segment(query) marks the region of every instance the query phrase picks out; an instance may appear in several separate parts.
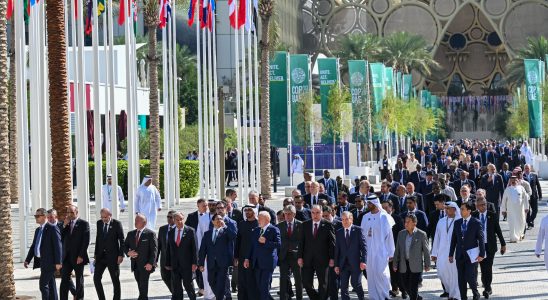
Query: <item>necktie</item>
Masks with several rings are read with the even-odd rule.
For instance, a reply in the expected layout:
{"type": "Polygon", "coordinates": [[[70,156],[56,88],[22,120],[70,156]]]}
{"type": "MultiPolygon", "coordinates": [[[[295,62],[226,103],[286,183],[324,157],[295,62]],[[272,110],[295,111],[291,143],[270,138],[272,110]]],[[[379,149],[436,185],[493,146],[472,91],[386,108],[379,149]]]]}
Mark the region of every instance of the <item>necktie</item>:
{"type": "Polygon", "coordinates": [[[136,241],[135,243],[137,247],[139,245],[140,235],[141,231],[139,230],[137,230],[135,239],[136,241]]]}
{"type": "Polygon", "coordinates": [[[444,217],[444,211],[442,210],[440,214],[440,219],[444,217]]]}
{"type": "Polygon", "coordinates": [[[486,226],[486,222],[485,215],[483,214],[481,214],[481,220],[482,226],[482,230],[485,230],[486,226]]]}
{"type": "Polygon", "coordinates": [[[316,203],[316,196],[313,196],[313,199],[312,204],[315,205],[316,203]]]}
{"type": "Polygon", "coordinates": [[[405,204],[405,199],[406,198],[402,197],[400,199],[400,208],[403,208],[405,204]]]}
{"type": "Polygon", "coordinates": [[[264,230],[262,227],[260,231],[260,236],[263,236],[264,232],[264,230]]]}
{"type": "Polygon", "coordinates": [[[181,245],[180,244],[181,238],[181,234],[182,230],[180,229],[178,229],[176,243],[177,246],[181,245]]]}
{"type": "Polygon", "coordinates": [[[464,220],[462,228],[463,239],[465,234],[466,234],[467,228],[467,220],[464,220]]]}
{"type": "Polygon", "coordinates": [[[288,232],[287,230],[288,237],[291,237],[292,233],[292,223],[290,223],[292,222],[288,223],[288,232]]]}
{"type": "Polygon", "coordinates": [[[346,237],[346,242],[347,246],[349,245],[350,241],[349,233],[349,229],[346,229],[346,234],[345,239],[346,237]]]}
{"type": "Polygon", "coordinates": [[[103,238],[106,238],[106,236],[108,232],[108,224],[106,223],[104,223],[103,232],[103,238]]]}
{"type": "Polygon", "coordinates": [[[75,222],[76,221],[72,220],[70,225],[71,227],[71,231],[70,231],[72,235],[72,233],[74,228],[74,224],[75,222]]]}
{"type": "Polygon", "coordinates": [[[314,225],[314,228],[313,235],[315,239],[317,237],[318,225],[316,222],[314,225]]]}
{"type": "Polygon", "coordinates": [[[43,231],[43,226],[41,226],[38,232],[38,233],[35,244],[35,255],[36,257],[40,257],[40,250],[41,238],[43,231]]]}
{"type": "Polygon", "coordinates": [[[216,228],[213,233],[212,239],[213,243],[215,243],[218,231],[217,230],[216,228]]]}

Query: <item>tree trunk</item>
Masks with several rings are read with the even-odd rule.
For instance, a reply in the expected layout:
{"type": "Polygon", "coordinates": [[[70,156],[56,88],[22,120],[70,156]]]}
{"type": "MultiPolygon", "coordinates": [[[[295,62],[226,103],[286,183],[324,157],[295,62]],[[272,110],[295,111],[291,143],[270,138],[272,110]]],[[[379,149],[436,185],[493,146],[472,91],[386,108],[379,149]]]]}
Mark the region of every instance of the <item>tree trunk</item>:
{"type": "Polygon", "coordinates": [[[10,41],[11,47],[9,51],[10,62],[9,71],[9,140],[10,148],[9,152],[10,168],[10,179],[11,203],[14,204],[18,203],[19,198],[18,189],[18,164],[17,141],[17,115],[16,106],[15,67],[15,50],[14,19],[10,23],[11,32],[10,41]]]}
{"type": "Polygon", "coordinates": [[[158,73],[156,51],[157,43],[156,34],[157,24],[155,21],[153,24],[147,23],[148,33],[148,48],[149,78],[149,98],[150,114],[149,127],[150,149],[150,175],[152,178],[152,182],[156,187],[160,188],[159,184],[160,166],[159,168],[160,154],[159,117],[158,77],[158,73]]]}
{"type": "Polygon", "coordinates": [[[15,290],[12,241],[10,194],[10,161],[9,154],[10,150],[9,137],[9,111],[7,61],[7,22],[6,18],[7,0],[0,0],[0,263],[1,267],[0,276],[0,299],[15,299],[15,290]]]}
{"type": "Polygon", "coordinates": [[[51,148],[52,158],[51,165],[52,187],[53,206],[58,212],[60,221],[64,219],[66,207],[72,204],[71,161],[70,144],[69,101],[67,93],[67,64],[66,60],[67,46],[65,40],[65,9],[63,1],[53,0],[47,0],[46,10],[47,20],[48,69],[53,70],[49,74],[50,124],[51,148]]]}
{"type": "Polygon", "coordinates": [[[261,171],[261,194],[267,199],[271,198],[271,162],[270,151],[271,147],[270,140],[270,116],[269,105],[270,101],[269,88],[270,79],[269,74],[270,44],[269,38],[270,14],[261,14],[261,44],[260,42],[261,51],[260,86],[261,84],[260,95],[260,119],[261,127],[260,132],[261,136],[260,141],[261,147],[260,151],[261,171]]]}

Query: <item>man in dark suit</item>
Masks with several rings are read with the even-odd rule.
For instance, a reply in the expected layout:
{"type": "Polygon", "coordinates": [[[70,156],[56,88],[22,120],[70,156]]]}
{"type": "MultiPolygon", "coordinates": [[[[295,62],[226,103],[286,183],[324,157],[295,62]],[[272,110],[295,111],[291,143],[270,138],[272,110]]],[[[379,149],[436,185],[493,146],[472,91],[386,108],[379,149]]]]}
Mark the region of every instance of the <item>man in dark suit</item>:
{"type": "Polygon", "coordinates": [[[260,200],[260,196],[258,192],[256,191],[250,191],[248,195],[248,203],[250,204],[258,207],[258,212],[265,211],[266,211],[270,214],[271,220],[271,224],[274,225],[276,224],[276,215],[275,211],[268,207],[264,205],[264,198],[262,204],[261,204],[260,200]]]}
{"type": "MultiPolygon", "coordinates": [[[[386,181],[382,181],[381,186],[381,192],[379,196],[381,203],[389,200],[393,202],[394,203],[398,203],[398,196],[390,192],[390,184],[386,181]]],[[[404,188],[405,189],[404,185],[400,185],[396,190],[400,189],[400,186],[404,188]]]]}
{"type": "Polygon", "coordinates": [[[417,206],[417,208],[422,211],[425,211],[424,194],[417,192],[415,192],[415,186],[412,184],[414,183],[408,183],[406,186],[407,197],[413,196],[416,197],[417,201],[416,200],[417,206]]]}
{"type": "Polygon", "coordinates": [[[61,237],[59,229],[56,225],[49,224],[46,220],[46,210],[43,208],[38,208],[34,215],[36,222],[39,226],[35,231],[34,237],[26,258],[23,265],[26,269],[33,259],[33,269],[40,268],[39,289],[44,300],[58,300],[55,278],[55,271],[61,270],[61,258],[62,254],[61,237]]]}
{"type": "Polygon", "coordinates": [[[487,173],[481,178],[481,182],[480,187],[486,190],[486,197],[487,201],[494,204],[498,215],[500,214],[500,202],[502,198],[505,188],[503,185],[503,181],[501,176],[495,172],[495,167],[492,163],[487,166],[487,173]]]}
{"type": "Polygon", "coordinates": [[[330,173],[327,169],[323,171],[323,178],[319,179],[318,182],[319,184],[323,184],[325,188],[325,194],[331,198],[334,199],[338,199],[338,188],[336,180],[332,178],[330,178],[330,173]]]}
{"type": "MultiPolygon", "coordinates": [[[[244,219],[242,211],[236,208],[234,208],[234,203],[233,203],[231,198],[229,197],[225,197],[226,207],[226,216],[232,220],[238,225],[244,219]]],[[[229,272],[232,276],[231,277],[231,282],[232,292],[237,292],[238,288],[238,270],[239,266],[238,265],[234,265],[229,268],[229,272]]]]}
{"type": "MultiPolygon", "coordinates": [[[[238,224],[237,236],[235,244],[234,257],[234,265],[243,266],[243,264],[251,246],[251,235],[254,229],[258,227],[258,221],[255,214],[255,206],[247,205],[243,207],[245,219],[238,224]]],[[[257,289],[255,283],[255,278],[252,270],[241,267],[237,268],[238,276],[238,300],[250,300],[257,299],[257,289]]]]}
{"type": "Polygon", "coordinates": [[[307,194],[310,187],[310,184],[312,180],[310,173],[306,172],[304,172],[303,175],[304,181],[297,185],[297,189],[301,192],[301,195],[303,195],[307,194]],[[308,186],[307,184],[308,182],[308,186]]]}
{"type": "Polygon", "coordinates": [[[188,226],[184,226],[184,215],[180,212],[175,212],[172,215],[176,227],[169,231],[166,262],[166,269],[171,271],[172,300],[183,300],[183,286],[188,296],[191,300],[195,300],[196,296],[192,282],[193,273],[197,268],[197,244],[194,229],[188,226]]]}
{"type": "Polygon", "coordinates": [[[402,212],[400,215],[403,221],[408,214],[413,214],[416,216],[417,220],[417,227],[423,231],[426,232],[428,231],[428,219],[425,213],[424,212],[417,209],[416,201],[416,197],[411,196],[413,197],[408,197],[406,198],[407,204],[407,211],[402,212]]]}
{"type": "Polygon", "coordinates": [[[311,210],[312,214],[312,219],[303,223],[303,233],[301,243],[298,254],[298,264],[302,269],[303,281],[303,285],[310,299],[327,299],[327,276],[328,267],[334,267],[334,245],[335,241],[334,234],[334,230],[332,224],[327,221],[322,219],[322,211],[319,205],[314,205],[311,210]],[[318,279],[319,288],[318,291],[315,290],[313,284],[315,272],[318,279]]]}
{"type": "Polygon", "coordinates": [[[477,161],[473,163],[473,168],[470,170],[469,175],[470,180],[474,181],[476,185],[476,187],[480,187],[481,179],[481,163],[477,161]]]}
{"type": "Polygon", "coordinates": [[[63,249],[63,258],[61,275],[60,294],[60,300],[67,300],[69,291],[74,295],[76,299],[84,299],[84,278],[83,276],[84,266],[89,263],[89,257],[87,251],[90,240],[90,228],[88,222],[79,218],[78,213],[78,207],[71,205],[67,207],[66,216],[62,233],[63,249]],[[76,286],[75,288],[70,276],[73,270],[75,273],[76,286]]]}
{"type": "Polygon", "coordinates": [[[300,221],[303,222],[311,219],[311,216],[309,208],[306,208],[305,205],[306,205],[304,201],[303,196],[299,195],[294,197],[295,206],[296,210],[296,214],[295,218],[300,221]]]}
{"type": "Polygon", "coordinates": [[[436,197],[439,195],[443,195],[443,196],[446,200],[444,201],[451,201],[450,197],[448,195],[441,193],[441,189],[439,184],[435,181],[432,185],[432,192],[428,194],[424,195],[424,202],[425,208],[424,212],[428,214],[435,210],[434,199],[436,197]]]}
{"type": "Polygon", "coordinates": [[[512,176],[512,172],[509,170],[509,166],[506,162],[502,164],[502,168],[499,173],[503,179],[503,182],[505,187],[507,186],[511,176],[512,176]]]}
{"type": "Polygon", "coordinates": [[[359,187],[358,191],[350,195],[348,201],[353,204],[355,204],[355,199],[361,196],[365,198],[373,193],[372,188],[369,181],[367,180],[363,180],[359,182],[359,187]]]}
{"type": "Polygon", "coordinates": [[[338,204],[336,208],[336,213],[337,217],[341,217],[342,212],[346,211],[350,211],[354,209],[355,207],[354,205],[348,202],[348,194],[345,192],[341,191],[338,195],[338,204]]]}
{"type": "Polygon", "coordinates": [[[451,183],[450,184],[450,185],[455,191],[456,192],[460,191],[460,188],[465,185],[469,186],[472,193],[475,193],[476,189],[475,181],[468,179],[468,172],[464,171],[460,171],[460,180],[456,180],[451,183]]]}
{"type": "Polygon", "coordinates": [[[426,178],[424,181],[420,182],[420,185],[418,186],[414,186],[417,188],[418,192],[424,195],[430,193],[432,190],[433,177],[433,173],[431,172],[426,172],[426,178]]]}
{"type": "Polygon", "coordinates": [[[484,289],[483,295],[487,299],[492,293],[491,282],[492,284],[492,270],[495,254],[498,250],[497,243],[497,236],[500,242],[501,246],[500,252],[503,256],[506,251],[506,244],[497,217],[494,212],[487,210],[487,203],[485,199],[480,199],[476,201],[477,211],[473,212],[472,216],[480,221],[482,225],[482,229],[484,236],[485,248],[487,255],[480,264],[481,272],[481,279],[484,289]]]}
{"type": "Polygon", "coordinates": [[[305,195],[304,196],[304,200],[306,204],[310,207],[312,207],[312,205],[319,205],[321,200],[325,200],[329,203],[327,204],[332,204],[328,195],[319,192],[319,183],[317,182],[312,182],[310,189],[310,193],[305,195]]]}
{"type": "Polygon", "coordinates": [[[112,214],[106,207],[100,210],[101,220],[97,220],[97,232],[95,244],[94,259],[95,269],[93,279],[99,300],[106,300],[102,283],[101,282],[104,271],[108,268],[114,291],[113,299],[120,299],[121,295],[120,282],[119,278],[120,274],[120,270],[119,265],[122,263],[124,254],[124,234],[121,222],[112,218],[112,214]]]}
{"type": "Polygon", "coordinates": [[[158,262],[158,258],[160,258],[160,271],[161,277],[163,281],[168,288],[171,294],[173,293],[171,276],[172,272],[166,268],[166,261],[169,249],[168,246],[169,237],[169,233],[176,227],[173,217],[176,211],[170,210],[167,215],[167,221],[168,223],[160,227],[158,231],[158,256],[156,259],[156,266],[158,262]]]}
{"type": "Polygon", "coordinates": [[[481,262],[485,256],[485,247],[484,236],[480,221],[471,216],[472,206],[468,203],[461,204],[461,213],[462,219],[454,221],[454,228],[452,236],[449,254],[449,260],[452,264],[455,259],[456,261],[458,276],[459,288],[461,296],[461,300],[467,299],[467,283],[472,291],[474,300],[480,300],[480,295],[477,288],[477,264],[481,262]],[[467,250],[479,248],[479,254],[472,264],[467,250]]]}
{"type": "Polygon", "coordinates": [[[147,220],[145,215],[137,212],[134,223],[136,229],[128,232],[124,244],[124,251],[131,261],[131,269],[134,274],[134,277],[137,283],[139,294],[138,300],[148,300],[148,294],[149,280],[150,274],[154,271],[158,248],[156,234],[151,230],[146,227],[147,220]]]}
{"type": "Polygon", "coordinates": [[[199,252],[199,264],[201,272],[205,271],[204,267],[205,261],[207,258],[208,276],[208,281],[212,289],[216,299],[224,299],[225,296],[230,293],[228,282],[228,268],[233,262],[233,245],[237,235],[237,228],[235,222],[231,221],[226,223],[221,214],[215,213],[212,218],[213,228],[206,232],[203,236],[199,252]]]}
{"type": "Polygon", "coordinates": [[[423,174],[425,177],[425,173],[422,170],[422,168],[420,164],[416,166],[416,171],[411,172],[411,173],[409,176],[409,182],[411,182],[415,185],[413,186],[419,187],[421,183],[422,182],[426,179],[423,178],[423,174]]]}
{"type": "MultiPolygon", "coordinates": [[[[394,241],[394,246],[397,240],[398,234],[401,230],[404,230],[404,224],[402,219],[398,213],[397,215],[393,208],[394,204],[390,201],[382,202],[382,208],[389,214],[390,214],[394,221],[394,225],[392,226],[392,230],[394,241]]],[[[392,297],[396,297],[400,289],[402,292],[402,298],[405,296],[406,299],[407,295],[405,291],[401,282],[400,273],[393,271],[393,261],[390,261],[389,264],[390,275],[391,289],[389,293],[392,297]]]]}
{"type": "Polygon", "coordinates": [[[342,221],[342,228],[336,231],[335,248],[335,273],[340,276],[341,299],[346,300],[350,300],[348,289],[350,278],[353,289],[360,300],[364,299],[364,292],[361,283],[361,275],[366,267],[366,259],[367,255],[365,241],[364,237],[359,226],[353,225],[353,215],[349,212],[343,212],[341,217],[342,221]]]}
{"type": "MultiPolygon", "coordinates": [[[[194,229],[195,233],[198,227],[199,219],[204,214],[208,212],[208,205],[205,199],[201,198],[197,200],[197,210],[193,212],[188,215],[185,222],[185,226],[188,226],[194,229]]],[[[197,269],[195,273],[196,277],[196,281],[199,289],[198,295],[203,295],[204,286],[202,277],[202,273],[197,269]]]]}
{"type": "Polygon", "coordinates": [[[429,221],[428,229],[427,234],[433,243],[438,222],[441,218],[445,217],[445,201],[446,199],[440,194],[441,195],[437,195],[434,199],[434,202],[436,209],[435,211],[431,212],[428,219],[429,221]]]}
{"type": "Polygon", "coordinates": [[[408,182],[409,172],[408,170],[403,167],[403,163],[399,160],[396,165],[396,169],[394,170],[392,175],[394,180],[395,181],[399,183],[404,185],[408,182]]]}
{"type": "Polygon", "coordinates": [[[296,219],[295,218],[296,210],[292,205],[288,205],[284,210],[285,221],[278,224],[281,238],[281,248],[279,254],[280,278],[280,299],[285,300],[292,296],[287,294],[291,288],[290,273],[290,270],[293,275],[295,280],[296,296],[296,300],[302,300],[302,285],[301,270],[297,261],[300,244],[302,237],[302,222],[296,219]]]}
{"type": "Polygon", "coordinates": [[[258,227],[254,229],[251,235],[251,246],[244,262],[244,267],[246,268],[253,267],[253,271],[255,275],[255,283],[258,288],[259,299],[273,299],[270,295],[270,288],[272,279],[272,275],[278,263],[278,255],[281,245],[280,231],[277,227],[270,224],[270,215],[266,212],[260,212],[258,218],[258,227]]]}
{"type": "Polygon", "coordinates": [[[529,229],[534,227],[534,222],[537,215],[538,209],[538,203],[539,199],[542,199],[542,190],[538,178],[537,174],[531,173],[531,167],[528,163],[524,167],[524,171],[523,178],[530,184],[532,193],[530,197],[529,201],[531,208],[527,216],[527,223],[529,229]]]}
{"type": "Polygon", "coordinates": [[[352,212],[354,225],[360,226],[361,225],[361,221],[363,217],[368,211],[366,207],[365,208],[365,203],[364,199],[366,199],[361,196],[356,198],[354,204],[355,208],[349,212],[352,212]]]}
{"type": "Polygon", "coordinates": [[[417,223],[416,215],[410,214],[405,217],[405,229],[399,232],[393,259],[393,271],[399,271],[401,280],[405,290],[412,300],[423,299],[418,294],[418,288],[423,269],[428,272],[430,268],[430,250],[428,244],[428,238],[426,233],[416,227],[417,223]]]}

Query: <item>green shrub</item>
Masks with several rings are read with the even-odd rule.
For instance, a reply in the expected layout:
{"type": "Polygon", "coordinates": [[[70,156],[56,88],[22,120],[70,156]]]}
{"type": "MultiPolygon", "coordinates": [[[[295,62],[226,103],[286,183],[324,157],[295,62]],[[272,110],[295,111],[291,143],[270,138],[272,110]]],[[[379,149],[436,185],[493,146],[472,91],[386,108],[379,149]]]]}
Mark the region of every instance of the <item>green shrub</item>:
{"type": "MultiPolygon", "coordinates": [[[[197,161],[180,160],[179,164],[180,184],[180,198],[188,198],[193,197],[198,193],[199,187],[199,166],[197,161]]],[[[127,187],[128,165],[127,161],[123,160],[118,160],[118,184],[122,189],[127,201],[128,190],[127,187]]],[[[89,168],[89,183],[90,193],[93,197],[94,193],[95,195],[94,184],[95,179],[94,174],[95,163],[91,160],[88,164],[89,168]]],[[[140,170],[140,174],[141,180],[144,175],[149,174],[150,168],[150,160],[139,160],[140,170]]],[[[164,163],[162,159],[160,162],[160,184],[159,188],[161,196],[163,197],[164,163]]],[[[102,164],[103,172],[103,178],[102,182],[106,182],[106,164],[104,160],[102,164]]]]}

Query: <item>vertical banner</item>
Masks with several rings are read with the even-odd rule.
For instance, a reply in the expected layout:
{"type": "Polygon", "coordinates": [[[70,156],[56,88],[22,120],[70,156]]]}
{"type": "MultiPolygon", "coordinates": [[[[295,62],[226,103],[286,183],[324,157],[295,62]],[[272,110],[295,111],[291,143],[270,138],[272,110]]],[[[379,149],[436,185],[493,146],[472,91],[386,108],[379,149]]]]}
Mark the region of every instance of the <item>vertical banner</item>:
{"type": "Polygon", "coordinates": [[[396,97],[401,98],[402,98],[403,93],[402,82],[402,72],[398,71],[396,74],[396,97]]]}
{"type": "MultiPolygon", "coordinates": [[[[305,54],[294,54],[290,56],[290,86],[291,108],[291,118],[292,126],[291,133],[293,145],[298,145],[303,146],[303,138],[310,136],[310,130],[303,129],[299,129],[299,123],[298,119],[306,119],[310,120],[313,116],[303,116],[300,112],[299,102],[303,94],[310,91],[310,71],[309,56],[305,54]]],[[[309,111],[313,111],[311,107],[309,111]]]]}
{"type": "Polygon", "coordinates": [[[276,147],[287,147],[288,139],[287,125],[288,95],[289,81],[287,63],[288,65],[288,53],[283,51],[279,51],[274,54],[273,58],[270,62],[269,70],[270,82],[270,132],[271,146],[276,147]]]}
{"type": "Polygon", "coordinates": [[[529,121],[529,138],[540,138],[542,135],[542,122],[541,99],[541,72],[540,63],[543,63],[537,59],[524,59],[525,73],[525,78],[527,90],[529,121]]]}
{"type": "Polygon", "coordinates": [[[386,95],[394,95],[395,90],[394,85],[394,79],[393,68],[391,67],[385,67],[384,70],[385,81],[386,95]]]}
{"type": "Polygon", "coordinates": [[[384,65],[381,63],[371,63],[370,66],[371,76],[371,80],[373,91],[374,102],[372,106],[372,113],[377,114],[382,108],[382,102],[384,99],[386,94],[385,89],[385,76],[384,65]]]}
{"type": "Polygon", "coordinates": [[[356,143],[368,143],[368,116],[367,99],[368,95],[367,84],[367,68],[368,62],[363,60],[348,60],[348,69],[350,88],[352,103],[352,120],[353,128],[352,141],[356,143]]]}
{"type": "MultiPolygon", "coordinates": [[[[328,100],[329,94],[333,86],[338,83],[339,79],[339,62],[338,58],[318,58],[318,67],[320,86],[321,110],[322,116],[322,120],[329,120],[328,104],[328,100]]],[[[332,135],[327,134],[326,130],[322,130],[322,143],[327,144],[332,142],[332,135]]]]}
{"type": "Polygon", "coordinates": [[[408,101],[412,95],[412,75],[410,74],[403,74],[402,79],[402,94],[403,100],[404,100],[408,101]]]}

